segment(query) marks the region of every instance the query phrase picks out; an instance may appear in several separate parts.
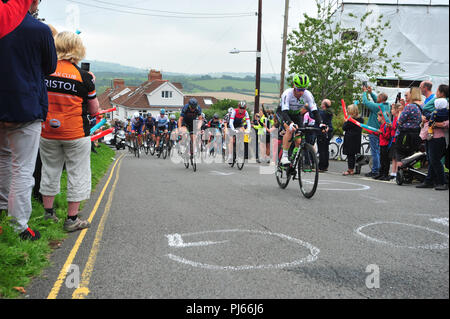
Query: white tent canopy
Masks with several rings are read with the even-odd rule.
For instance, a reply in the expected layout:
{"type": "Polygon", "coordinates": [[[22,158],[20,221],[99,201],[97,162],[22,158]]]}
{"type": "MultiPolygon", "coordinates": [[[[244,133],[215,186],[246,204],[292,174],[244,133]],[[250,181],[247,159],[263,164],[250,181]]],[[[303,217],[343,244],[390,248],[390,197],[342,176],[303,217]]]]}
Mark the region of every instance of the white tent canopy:
{"type": "MultiPolygon", "coordinates": [[[[343,28],[354,28],[358,31],[361,25],[355,25],[355,19],[348,16],[349,12],[360,17],[370,10],[374,13],[365,23],[371,26],[377,26],[376,16],[383,15],[383,23],[389,20],[391,28],[384,32],[382,40],[386,39],[388,43],[386,50],[388,54],[393,55],[400,51],[402,55],[397,60],[405,71],[399,75],[404,80],[416,81],[429,80],[433,83],[433,89],[437,88],[437,85],[444,83],[449,84],[449,0],[378,0],[374,1],[362,0],[345,0],[339,1],[335,17],[341,21],[343,28]]],[[[393,73],[387,75],[385,79],[397,79],[393,73]]]]}

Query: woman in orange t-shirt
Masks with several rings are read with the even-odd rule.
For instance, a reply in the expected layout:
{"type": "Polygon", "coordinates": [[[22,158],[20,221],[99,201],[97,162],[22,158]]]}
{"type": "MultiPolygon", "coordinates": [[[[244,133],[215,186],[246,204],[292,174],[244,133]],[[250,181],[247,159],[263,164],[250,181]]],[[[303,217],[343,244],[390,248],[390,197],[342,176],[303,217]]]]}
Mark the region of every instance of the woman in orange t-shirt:
{"type": "Polygon", "coordinates": [[[42,162],[42,174],[40,188],[45,210],[45,218],[57,220],[53,207],[54,198],[60,191],[60,179],[64,164],[66,168],[68,181],[67,197],[68,203],[68,215],[63,227],[68,231],[73,231],[89,227],[89,222],[78,218],[78,211],[80,202],[90,197],[91,187],[90,152],[91,152],[90,129],[88,115],[97,113],[99,105],[96,95],[95,86],[95,78],[92,73],[80,69],[77,64],[85,57],[85,48],[79,36],[71,32],[60,32],[55,37],[55,44],[58,57],[57,70],[51,75],[46,77],[45,81],[48,91],[49,107],[46,121],[42,125],[42,131],[40,143],[40,151],[42,162]]]}

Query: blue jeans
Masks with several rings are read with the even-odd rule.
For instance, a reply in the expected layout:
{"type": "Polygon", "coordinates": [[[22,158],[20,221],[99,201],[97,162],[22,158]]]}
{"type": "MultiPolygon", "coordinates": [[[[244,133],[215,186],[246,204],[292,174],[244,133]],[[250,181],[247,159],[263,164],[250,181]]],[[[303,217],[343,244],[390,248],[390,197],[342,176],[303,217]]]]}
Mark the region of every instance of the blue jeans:
{"type": "Polygon", "coordinates": [[[427,176],[424,181],[426,184],[437,185],[442,185],[445,183],[445,179],[444,168],[441,161],[442,158],[445,154],[446,146],[446,142],[444,137],[440,138],[434,138],[429,141],[426,141],[426,146],[427,158],[429,162],[428,168],[428,172],[427,176]]]}
{"type": "Polygon", "coordinates": [[[379,137],[373,134],[370,134],[369,137],[370,148],[373,162],[372,167],[372,173],[378,173],[380,169],[380,152],[379,141],[379,137]]]}

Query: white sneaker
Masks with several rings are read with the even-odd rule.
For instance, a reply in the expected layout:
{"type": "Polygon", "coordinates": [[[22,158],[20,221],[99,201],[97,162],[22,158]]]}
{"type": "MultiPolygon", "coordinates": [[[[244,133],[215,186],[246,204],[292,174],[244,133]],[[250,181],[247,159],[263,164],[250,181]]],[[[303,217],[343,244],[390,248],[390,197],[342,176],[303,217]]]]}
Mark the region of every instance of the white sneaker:
{"type": "Polygon", "coordinates": [[[281,160],[280,161],[281,164],[284,165],[289,165],[290,163],[290,161],[287,156],[282,156],[281,160]]]}

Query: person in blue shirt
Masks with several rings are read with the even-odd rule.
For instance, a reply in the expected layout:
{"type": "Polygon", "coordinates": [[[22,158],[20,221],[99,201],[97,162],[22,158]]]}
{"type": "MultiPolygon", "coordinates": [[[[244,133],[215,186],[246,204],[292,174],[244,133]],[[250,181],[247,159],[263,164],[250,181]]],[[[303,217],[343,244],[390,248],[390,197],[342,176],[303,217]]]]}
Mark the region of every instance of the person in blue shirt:
{"type": "Polygon", "coordinates": [[[156,127],[155,131],[156,135],[156,149],[159,153],[159,147],[161,136],[162,135],[164,134],[167,139],[168,135],[168,126],[169,120],[166,114],[165,113],[165,109],[160,109],[160,114],[156,117],[155,122],[156,127]]]}
{"type": "MultiPolygon", "coordinates": [[[[384,93],[380,93],[378,96],[373,92],[371,86],[367,87],[363,86],[363,103],[370,111],[369,119],[367,125],[376,129],[379,129],[380,125],[378,121],[378,113],[380,110],[384,113],[389,113],[390,107],[387,102],[388,96],[384,93]],[[368,100],[367,93],[369,93],[373,100],[373,102],[368,100]]],[[[367,177],[375,177],[379,175],[380,165],[380,156],[379,137],[375,134],[370,133],[369,136],[369,141],[373,164],[372,165],[372,171],[364,175],[367,177]]]]}
{"type": "Polygon", "coordinates": [[[39,232],[30,228],[28,224],[32,209],[31,200],[33,186],[35,182],[33,176],[39,145],[41,130],[41,123],[46,120],[48,109],[48,96],[44,77],[55,72],[57,64],[57,56],[53,37],[49,27],[31,16],[38,10],[39,0],[33,0],[28,13],[19,25],[11,32],[0,39],[0,170],[0,210],[8,209],[8,214],[15,220],[14,227],[22,239],[31,240],[36,240],[40,238],[39,232]]]}

